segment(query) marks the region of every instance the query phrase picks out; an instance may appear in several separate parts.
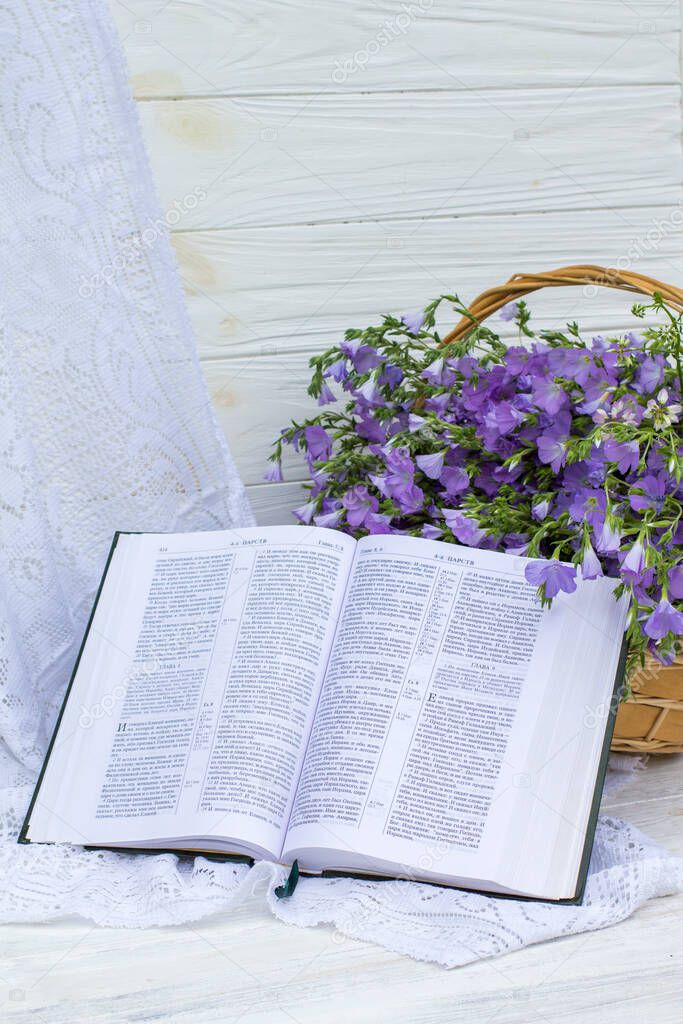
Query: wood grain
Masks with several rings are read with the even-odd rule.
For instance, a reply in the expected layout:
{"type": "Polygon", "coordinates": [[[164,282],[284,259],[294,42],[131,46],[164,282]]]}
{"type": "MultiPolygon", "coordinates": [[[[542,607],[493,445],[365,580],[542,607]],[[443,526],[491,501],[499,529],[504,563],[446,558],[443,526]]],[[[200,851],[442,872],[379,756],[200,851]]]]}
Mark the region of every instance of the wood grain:
{"type": "Polygon", "coordinates": [[[289,524],[295,523],[296,519],[292,515],[292,509],[299,507],[307,500],[306,492],[300,482],[294,481],[278,484],[264,484],[248,485],[247,491],[257,523],[262,526],[289,524]]]}
{"type": "MultiPolygon", "coordinates": [[[[345,328],[373,322],[382,312],[418,308],[439,291],[456,290],[466,299],[518,269],[536,270],[575,261],[623,262],[670,279],[680,274],[679,248],[681,163],[679,133],[678,9],[647,0],[631,6],[619,0],[580,0],[559,10],[528,0],[409,5],[409,21],[384,45],[372,45],[382,27],[388,31],[407,6],[383,1],[350,3],[258,0],[248,7],[229,0],[120,0],[112,5],[123,35],[147,143],[173,237],[207,379],[223,427],[247,484],[260,485],[272,440],[284,425],[313,407],[305,398],[308,356],[339,339],[345,328]]],[[[577,316],[589,331],[625,326],[630,302],[612,294],[534,299],[540,327],[577,316]]],[[[288,479],[302,476],[301,464],[288,459],[288,479]]],[[[273,494],[274,516],[282,515],[283,490],[273,494]]],[[[268,516],[266,490],[259,490],[259,515],[268,516]]]]}
{"type": "Polygon", "coordinates": [[[229,0],[116,0],[111,4],[126,47],[133,87],[137,97],[381,91],[438,89],[463,90],[524,86],[561,86],[571,90],[587,84],[670,83],[678,82],[678,5],[652,0],[625,3],[620,0],[577,0],[560,6],[531,0],[461,0],[456,5],[430,0],[405,4],[411,13],[406,26],[404,5],[393,0],[320,0],[315,4],[302,0],[258,0],[249,4],[229,0]],[[389,42],[379,42],[383,28],[389,42]]]}
{"type": "MultiPolygon", "coordinates": [[[[626,265],[665,280],[680,280],[683,267],[678,221],[683,215],[679,207],[667,212],[652,206],[625,211],[600,208],[595,210],[491,217],[485,214],[425,222],[417,220],[187,232],[175,235],[173,240],[203,358],[273,356],[296,350],[310,354],[340,338],[344,328],[369,324],[383,312],[414,310],[442,291],[456,291],[464,299],[471,299],[485,286],[505,281],[516,270],[544,270],[562,264],[581,262],[626,265]]],[[[590,326],[610,326],[628,321],[632,298],[610,290],[556,289],[530,298],[542,326],[560,323],[566,316],[578,316],[590,326]]]]}
{"type": "MultiPolygon", "coordinates": [[[[485,283],[504,281],[516,269],[541,270],[555,265],[560,250],[566,263],[603,260],[617,264],[632,257],[633,268],[665,280],[681,280],[683,265],[677,233],[655,228],[664,216],[658,207],[627,211],[604,210],[539,215],[458,217],[447,221],[384,222],[180,233],[173,238],[212,399],[246,483],[261,483],[271,445],[282,427],[315,411],[314,402],[306,396],[309,357],[342,338],[345,327],[376,322],[383,311],[402,312],[418,308],[439,292],[457,289],[465,301],[472,298],[485,283]],[[650,231],[659,232],[656,246],[647,241],[650,231]]],[[[631,296],[605,290],[559,289],[529,297],[535,323],[542,327],[558,326],[577,316],[588,333],[632,326],[631,296]]],[[[302,476],[300,459],[289,457],[285,464],[287,475],[302,476]]],[[[444,310],[443,326],[451,326],[455,317],[444,310]]]]}
{"type": "Polygon", "coordinates": [[[304,105],[294,96],[186,99],[141,104],[142,123],[165,210],[181,210],[172,227],[176,230],[387,219],[444,217],[485,212],[489,214],[609,207],[672,206],[680,199],[678,90],[676,86],[583,88],[570,95],[556,88],[448,92],[392,93],[314,96],[304,105]]]}

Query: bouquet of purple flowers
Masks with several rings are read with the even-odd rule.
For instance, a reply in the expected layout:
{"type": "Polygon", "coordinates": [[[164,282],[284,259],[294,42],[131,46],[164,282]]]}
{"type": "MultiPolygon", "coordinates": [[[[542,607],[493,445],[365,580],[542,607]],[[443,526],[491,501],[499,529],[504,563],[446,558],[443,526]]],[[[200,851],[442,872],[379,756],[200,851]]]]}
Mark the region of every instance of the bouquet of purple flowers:
{"type": "Polygon", "coordinates": [[[655,314],[654,326],[622,335],[583,339],[575,322],[562,331],[532,331],[527,305],[522,300],[505,306],[500,317],[517,323],[520,342],[509,348],[492,329],[477,322],[454,295],[443,295],[416,316],[385,316],[380,325],[346,331],[345,341],[311,360],[313,375],[309,391],[322,407],[318,415],[285,429],[276,443],[267,480],[281,480],[282,444],[288,444],[304,454],[310,475],[310,501],[293,512],[298,521],[341,529],[357,537],[379,533],[401,533],[511,552],[532,558],[524,571],[545,603],[561,591],[575,591],[577,577],[590,580],[603,574],[616,578],[615,595],[628,591],[632,599],[628,631],[632,657],[642,659],[647,648],[666,664],[674,659],[683,630],[683,487],[681,314],[672,310],[656,292],[650,305],[634,305],[632,313],[641,320],[648,310],[655,314]],[[473,321],[464,339],[444,345],[434,325],[440,303],[451,302],[459,314],[473,321]]]}

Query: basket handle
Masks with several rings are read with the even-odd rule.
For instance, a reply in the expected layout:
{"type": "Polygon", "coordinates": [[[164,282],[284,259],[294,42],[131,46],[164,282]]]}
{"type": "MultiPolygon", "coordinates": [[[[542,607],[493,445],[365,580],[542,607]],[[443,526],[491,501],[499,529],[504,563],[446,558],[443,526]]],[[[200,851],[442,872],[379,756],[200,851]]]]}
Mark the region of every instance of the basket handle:
{"type": "MultiPolygon", "coordinates": [[[[469,312],[480,323],[508,303],[545,287],[558,287],[591,284],[652,296],[656,292],[661,294],[666,303],[679,310],[683,310],[683,290],[633,271],[608,268],[588,264],[569,266],[537,274],[518,273],[513,275],[506,283],[489,289],[480,294],[469,306],[469,312]]],[[[474,326],[470,319],[463,317],[455,327],[442,339],[441,344],[445,345],[464,337],[474,326]]]]}

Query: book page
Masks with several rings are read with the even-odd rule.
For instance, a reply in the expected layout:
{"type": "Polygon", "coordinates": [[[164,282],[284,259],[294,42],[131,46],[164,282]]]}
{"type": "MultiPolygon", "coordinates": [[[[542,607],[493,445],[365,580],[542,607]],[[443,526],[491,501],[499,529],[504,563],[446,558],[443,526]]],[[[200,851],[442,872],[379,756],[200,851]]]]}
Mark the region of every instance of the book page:
{"type": "MultiPolygon", "coordinates": [[[[594,589],[579,597],[589,615],[579,618],[559,601],[552,611],[542,610],[534,589],[524,578],[525,559],[412,538],[380,537],[360,540],[322,691],[285,844],[285,855],[306,861],[315,847],[324,852],[315,866],[379,870],[381,860],[404,866],[408,876],[477,878],[510,887],[552,874],[549,864],[560,845],[564,792],[552,795],[560,810],[544,808],[543,781],[533,775],[540,797],[525,784],[541,737],[553,733],[550,759],[575,732],[576,708],[564,707],[564,721],[549,723],[558,710],[546,697],[560,665],[567,661],[566,641],[577,641],[584,680],[600,679],[599,696],[613,681],[611,666],[623,626],[623,611],[611,595],[612,583],[583,584],[594,589]],[[524,832],[532,819],[543,822],[539,842],[547,869],[524,879],[515,868],[523,853],[514,836],[524,832]],[[613,640],[608,646],[602,633],[592,637],[589,618],[602,616],[613,640]]],[[[570,748],[589,761],[600,737],[594,728],[586,743],[570,748]]]]}
{"type": "Polygon", "coordinates": [[[277,858],[356,542],[336,532],[299,526],[180,535],[121,535],[41,789],[29,836],[101,844],[131,842],[158,843],[185,836],[234,837],[277,858]]]}

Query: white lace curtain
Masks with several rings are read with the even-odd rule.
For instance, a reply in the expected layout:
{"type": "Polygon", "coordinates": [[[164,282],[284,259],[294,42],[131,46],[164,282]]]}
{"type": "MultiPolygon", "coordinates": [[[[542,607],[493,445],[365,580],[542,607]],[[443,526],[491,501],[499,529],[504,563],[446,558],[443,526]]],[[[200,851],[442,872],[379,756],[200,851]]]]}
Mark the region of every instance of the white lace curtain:
{"type": "Polygon", "coordinates": [[[17,0],[0,8],[0,385],[0,753],[0,921],[30,921],[77,913],[101,924],[133,927],[184,922],[227,907],[243,887],[263,883],[276,915],[299,924],[331,923],[346,934],[375,940],[395,950],[452,965],[559,934],[602,926],[628,914],[644,899],[681,888],[680,864],[623,823],[604,819],[599,828],[585,908],[560,908],[516,903],[407,883],[302,879],[293,899],[277,903],[272,894],[284,871],[275,865],[247,867],[172,856],[141,857],[63,847],[17,846],[16,838],[75,655],[114,530],[176,530],[243,525],[251,521],[245,495],[208,403],[172,255],[151,180],[120,49],[104,0],[17,0]]]}
{"type": "Polygon", "coordinates": [[[208,402],[171,249],[152,183],[118,42],[104,2],[19,0],[0,8],[0,113],[3,144],[0,160],[0,664],[0,738],[5,830],[12,838],[40,766],[114,530],[197,530],[251,522],[246,496],[208,402]]]}

